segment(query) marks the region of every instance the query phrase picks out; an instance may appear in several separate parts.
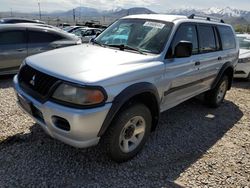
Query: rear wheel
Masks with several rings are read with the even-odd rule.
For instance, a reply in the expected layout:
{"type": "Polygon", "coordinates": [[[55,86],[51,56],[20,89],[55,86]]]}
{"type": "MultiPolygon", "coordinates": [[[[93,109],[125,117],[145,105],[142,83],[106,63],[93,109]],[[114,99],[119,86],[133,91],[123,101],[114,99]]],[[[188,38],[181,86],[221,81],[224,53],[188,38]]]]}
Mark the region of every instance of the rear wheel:
{"type": "Polygon", "coordinates": [[[229,83],[228,76],[225,75],[220,81],[215,88],[209,91],[205,94],[205,100],[206,104],[207,104],[211,107],[219,107],[224,100],[225,96],[229,86],[229,83]]]}
{"type": "Polygon", "coordinates": [[[250,81],[250,72],[247,78],[248,81],[250,81]]]}
{"type": "Polygon", "coordinates": [[[150,133],[152,119],[150,110],[146,106],[142,104],[135,104],[121,111],[116,118],[105,134],[103,140],[103,142],[111,159],[117,162],[124,162],[132,158],[141,150],[147,139],[150,133]]]}

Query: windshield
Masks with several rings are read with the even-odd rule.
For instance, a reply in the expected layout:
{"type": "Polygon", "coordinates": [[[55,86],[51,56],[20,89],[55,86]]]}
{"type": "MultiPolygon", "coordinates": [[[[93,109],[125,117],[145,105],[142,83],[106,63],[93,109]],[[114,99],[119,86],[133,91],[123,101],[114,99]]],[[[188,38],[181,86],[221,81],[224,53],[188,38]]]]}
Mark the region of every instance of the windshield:
{"type": "Polygon", "coordinates": [[[72,29],[74,28],[70,26],[68,26],[62,29],[67,32],[71,30],[72,29]]]}
{"type": "Polygon", "coordinates": [[[85,29],[80,29],[82,28],[78,29],[72,32],[72,34],[75,34],[77,36],[82,37],[86,31],[85,29]]]}
{"type": "Polygon", "coordinates": [[[249,38],[245,37],[237,37],[239,41],[240,48],[243,49],[250,49],[250,36],[249,38]]]}
{"type": "Polygon", "coordinates": [[[136,19],[121,19],[113,24],[97,37],[95,41],[102,45],[109,46],[122,45],[131,47],[139,50],[145,52],[157,54],[161,53],[167,41],[172,28],[172,23],[156,21],[152,20],[136,19]]]}

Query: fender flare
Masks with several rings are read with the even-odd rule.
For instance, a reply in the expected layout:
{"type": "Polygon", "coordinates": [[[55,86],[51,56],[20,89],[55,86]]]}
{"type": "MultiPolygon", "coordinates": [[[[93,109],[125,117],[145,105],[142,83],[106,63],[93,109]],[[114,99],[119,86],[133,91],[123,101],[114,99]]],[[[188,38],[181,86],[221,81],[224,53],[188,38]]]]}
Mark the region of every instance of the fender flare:
{"type": "MultiPolygon", "coordinates": [[[[234,67],[232,63],[233,62],[228,62],[224,64],[220,70],[217,76],[212,85],[212,89],[214,89],[222,78],[225,73],[228,69],[232,69],[234,73],[234,67]]],[[[231,79],[230,77],[229,83],[229,87],[228,90],[231,89],[232,82],[233,78],[233,75],[231,79]]]]}
{"type": "MultiPolygon", "coordinates": [[[[148,93],[152,94],[155,98],[157,102],[158,107],[158,116],[160,113],[160,98],[158,92],[156,88],[153,84],[146,82],[140,82],[142,83],[137,83],[130,86],[125,89],[121,92],[115,97],[112,105],[106,117],[98,134],[98,137],[102,136],[106,131],[110,125],[112,121],[119,111],[129,100],[137,95],[144,93],[148,93]]],[[[158,123],[158,119],[157,122],[155,123],[158,123]]]]}

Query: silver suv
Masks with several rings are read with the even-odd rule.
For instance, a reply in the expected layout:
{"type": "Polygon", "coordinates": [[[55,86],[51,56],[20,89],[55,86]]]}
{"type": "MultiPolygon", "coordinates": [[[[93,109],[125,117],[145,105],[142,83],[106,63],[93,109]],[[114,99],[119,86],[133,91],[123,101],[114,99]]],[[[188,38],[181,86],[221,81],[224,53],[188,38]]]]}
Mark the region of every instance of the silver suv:
{"type": "Polygon", "coordinates": [[[155,130],[161,113],[197,95],[204,94],[204,100],[210,107],[217,107],[222,103],[226,93],[231,87],[234,69],[238,60],[239,49],[232,27],[223,22],[208,18],[191,16],[153,15],[148,14],[124,17],[113,24],[88,44],[60,49],[44,53],[27,58],[21,66],[19,74],[13,78],[20,106],[51,136],[63,142],[78,148],[84,148],[96,145],[100,142],[112,159],[118,162],[124,162],[135,156],[142,148],[149,136],[150,132],[155,130]]]}

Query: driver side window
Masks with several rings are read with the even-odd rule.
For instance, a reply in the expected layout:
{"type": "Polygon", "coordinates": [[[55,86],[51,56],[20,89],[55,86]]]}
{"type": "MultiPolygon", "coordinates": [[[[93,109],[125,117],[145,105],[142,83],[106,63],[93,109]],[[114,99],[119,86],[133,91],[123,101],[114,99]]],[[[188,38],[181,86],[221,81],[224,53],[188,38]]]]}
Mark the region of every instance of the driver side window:
{"type": "Polygon", "coordinates": [[[181,41],[188,41],[192,43],[193,44],[193,48],[192,53],[193,55],[198,54],[199,51],[198,46],[198,42],[196,28],[194,25],[188,25],[184,24],[186,25],[181,25],[178,29],[173,41],[172,46],[172,52],[174,52],[174,50],[177,44],[181,41]]]}

